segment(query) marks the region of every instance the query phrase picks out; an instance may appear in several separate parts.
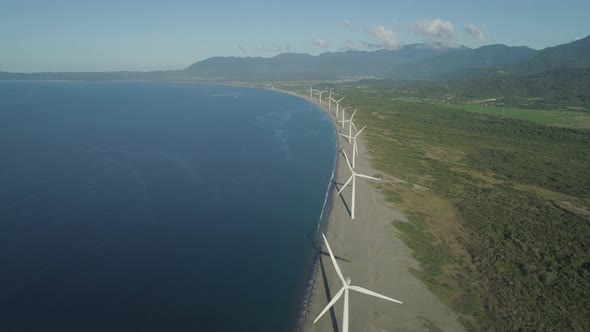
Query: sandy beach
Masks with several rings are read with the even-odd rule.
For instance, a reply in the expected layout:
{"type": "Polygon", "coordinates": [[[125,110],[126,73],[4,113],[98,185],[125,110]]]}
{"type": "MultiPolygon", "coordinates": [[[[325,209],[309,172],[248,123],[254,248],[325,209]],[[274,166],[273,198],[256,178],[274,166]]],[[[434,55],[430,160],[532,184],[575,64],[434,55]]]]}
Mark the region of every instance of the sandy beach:
{"type": "MultiPolygon", "coordinates": [[[[352,190],[350,186],[340,196],[334,193],[332,200],[332,208],[329,215],[326,235],[345,277],[350,277],[353,285],[361,286],[401,301],[401,305],[354,292],[350,292],[349,331],[429,331],[432,324],[444,331],[463,331],[464,329],[458,322],[454,313],[428,290],[424,284],[410,273],[409,267],[418,268],[418,264],[411,256],[411,252],[397,236],[392,220],[406,220],[402,214],[388,206],[378,189],[374,188],[369,180],[358,178],[357,183],[355,221],[350,220],[349,209],[352,190]]],[[[322,255],[319,262],[319,268],[314,283],[303,330],[317,332],[342,331],[343,296],[334,307],[314,325],[313,321],[342,286],[328,255],[322,255]]],[[[381,173],[371,167],[370,158],[362,139],[358,139],[359,156],[356,160],[356,169],[358,173],[374,176],[381,173]]],[[[351,175],[343,155],[339,153],[338,165],[335,178],[337,191],[351,175]]],[[[348,156],[352,156],[352,146],[340,135],[338,141],[338,149],[345,148],[348,156]]],[[[312,101],[329,114],[337,129],[342,127],[335,121],[335,117],[326,105],[321,105],[316,101],[312,101]]],[[[324,244],[323,251],[328,252],[324,244]]]]}

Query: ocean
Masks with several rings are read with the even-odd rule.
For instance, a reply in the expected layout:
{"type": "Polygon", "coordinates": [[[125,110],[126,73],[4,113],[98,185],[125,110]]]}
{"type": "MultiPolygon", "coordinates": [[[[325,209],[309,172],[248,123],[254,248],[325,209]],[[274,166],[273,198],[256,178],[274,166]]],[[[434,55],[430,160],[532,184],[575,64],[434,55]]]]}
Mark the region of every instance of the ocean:
{"type": "Polygon", "coordinates": [[[336,137],[329,116],[304,99],[264,89],[171,82],[120,82],[0,81],[0,331],[291,331],[300,315],[315,253],[314,242],[335,163],[336,137]]]}

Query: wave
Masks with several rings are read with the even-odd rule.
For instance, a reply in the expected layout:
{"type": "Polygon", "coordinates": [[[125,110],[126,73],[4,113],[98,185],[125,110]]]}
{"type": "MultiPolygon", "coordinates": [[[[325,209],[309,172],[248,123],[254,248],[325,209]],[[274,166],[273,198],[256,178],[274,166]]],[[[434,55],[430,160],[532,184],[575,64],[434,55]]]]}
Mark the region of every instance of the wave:
{"type": "Polygon", "coordinates": [[[329,213],[332,207],[332,196],[334,193],[333,189],[335,185],[335,178],[338,165],[338,138],[335,131],[336,140],[335,142],[336,146],[334,156],[334,166],[327,189],[323,205],[315,235],[313,241],[317,249],[313,258],[311,272],[306,285],[300,312],[297,317],[294,331],[299,332],[303,330],[314,283],[319,269],[319,260],[321,253],[321,245],[322,243],[320,234],[324,232],[327,228],[329,213]]]}

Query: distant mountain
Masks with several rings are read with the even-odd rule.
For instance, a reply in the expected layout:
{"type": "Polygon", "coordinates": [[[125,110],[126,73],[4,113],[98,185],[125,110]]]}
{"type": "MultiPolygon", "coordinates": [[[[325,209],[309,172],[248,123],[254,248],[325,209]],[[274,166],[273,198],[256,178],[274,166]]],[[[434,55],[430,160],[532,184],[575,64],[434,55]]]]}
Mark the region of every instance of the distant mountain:
{"type": "Polygon", "coordinates": [[[509,47],[505,45],[490,45],[472,49],[462,46],[458,48],[450,48],[440,44],[409,44],[395,50],[329,52],[314,56],[308,54],[286,53],[269,58],[255,57],[213,57],[195,63],[182,70],[149,72],[91,72],[41,73],[25,74],[0,72],[0,79],[35,79],[94,80],[120,80],[131,79],[164,80],[177,79],[199,81],[273,81],[330,80],[349,78],[383,78],[403,80],[414,79],[472,79],[493,78],[506,75],[528,75],[561,68],[590,68],[590,36],[574,42],[537,51],[527,47],[509,47]]]}
{"type": "Polygon", "coordinates": [[[529,75],[562,68],[590,68],[590,35],[586,37],[573,42],[548,48],[534,52],[524,59],[518,61],[484,69],[461,70],[450,73],[445,77],[450,79],[483,78],[491,78],[499,76],[512,75],[529,75]]]}
{"type": "Polygon", "coordinates": [[[430,79],[437,78],[443,74],[460,70],[492,67],[525,59],[535,52],[535,50],[526,46],[512,47],[500,44],[497,44],[480,47],[475,49],[464,48],[451,51],[432,58],[424,59],[416,61],[396,67],[390,74],[390,78],[401,79],[430,79]]]}
{"type": "Polygon", "coordinates": [[[502,68],[504,71],[515,74],[531,74],[538,73],[554,69],[566,67],[577,68],[590,68],[590,36],[583,38],[570,43],[544,49],[534,53],[528,59],[508,65],[502,68]]]}
{"type": "Polygon", "coordinates": [[[289,53],[281,54],[271,58],[249,57],[214,57],[192,64],[184,70],[191,76],[209,78],[213,77],[226,79],[241,80],[296,80],[319,79],[335,79],[364,76],[383,77],[395,67],[405,63],[422,59],[430,58],[456,50],[441,45],[409,44],[397,50],[329,52],[314,56],[303,54],[289,53]]]}

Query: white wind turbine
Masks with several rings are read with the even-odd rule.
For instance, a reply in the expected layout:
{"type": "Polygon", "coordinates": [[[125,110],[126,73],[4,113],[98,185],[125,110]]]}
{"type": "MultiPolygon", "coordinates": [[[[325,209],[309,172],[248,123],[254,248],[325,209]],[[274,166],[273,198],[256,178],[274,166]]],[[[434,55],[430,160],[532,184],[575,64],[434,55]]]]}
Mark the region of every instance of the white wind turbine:
{"type": "MultiPolygon", "coordinates": [[[[348,137],[352,137],[352,127],[354,126],[356,131],[356,125],[355,127],[352,121],[352,120],[357,110],[356,108],[349,120],[347,120],[349,124],[349,133],[348,137]]],[[[349,138],[349,143],[351,143],[350,139],[349,138]]]]}
{"type": "Polygon", "coordinates": [[[346,153],[346,152],[343,148],[343,152],[345,156],[347,164],[352,174],[351,176],[342,187],[338,192],[338,194],[342,194],[340,193],[346,188],[348,184],[352,181],[352,190],[351,211],[351,219],[354,220],[355,218],[355,206],[356,184],[356,177],[360,177],[379,181],[381,179],[357,173],[356,173],[351,165],[346,153]]]}
{"type": "Polygon", "coordinates": [[[377,293],[358,286],[351,285],[351,279],[347,277],[345,280],[342,273],[333,254],[328,242],[324,234],[322,234],[327,248],[336,271],[339,277],[343,284],[342,288],[339,290],[333,298],[315,320],[314,325],[324,313],[328,311],[342,295],[344,292],[344,306],[343,315],[342,332],[348,332],[349,312],[349,290],[353,290],[358,292],[401,304],[404,302],[399,301],[377,293]]]}
{"type": "Polygon", "coordinates": [[[358,156],[357,138],[360,134],[360,133],[367,127],[365,126],[353,136],[351,136],[340,133],[338,134],[346,138],[349,142],[350,144],[351,140],[353,144],[353,148],[352,167],[354,170],[355,166],[355,156],[358,156]]]}
{"type": "Polygon", "coordinates": [[[341,102],[344,98],[344,97],[339,100],[336,100],[332,98],[331,101],[335,102],[336,104],[336,117],[338,117],[339,113],[339,102],[341,102]]]}
{"type": "Polygon", "coordinates": [[[332,90],[334,89],[330,89],[330,91],[328,92],[330,92],[328,97],[326,98],[329,102],[329,110],[331,110],[331,103],[333,99],[332,98],[332,90]]]}
{"type": "Polygon", "coordinates": [[[346,108],[343,107],[342,110],[342,120],[340,121],[336,121],[341,124],[342,128],[343,127],[346,125],[344,124],[350,121],[348,120],[346,120],[345,117],[345,112],[346,108]]]}
{"type": "Polygon", "coordinates": [[[322,93],[327,92],[328,92],[327,90],[323,90],[321,91],[317,90],[316,89],[317,93],[315,93],[319,95],[319,99],[318,99],[320,104],[322,104],[322,93]]]}

